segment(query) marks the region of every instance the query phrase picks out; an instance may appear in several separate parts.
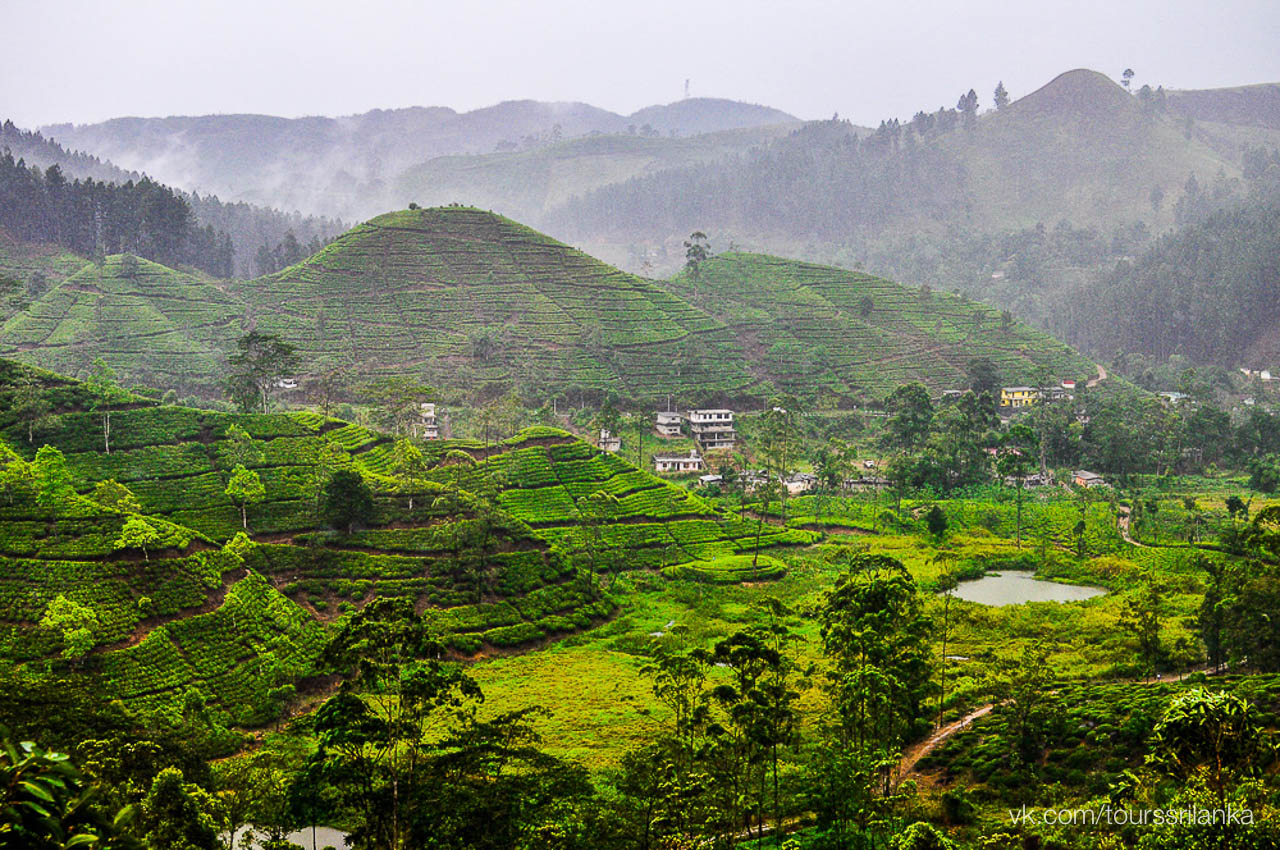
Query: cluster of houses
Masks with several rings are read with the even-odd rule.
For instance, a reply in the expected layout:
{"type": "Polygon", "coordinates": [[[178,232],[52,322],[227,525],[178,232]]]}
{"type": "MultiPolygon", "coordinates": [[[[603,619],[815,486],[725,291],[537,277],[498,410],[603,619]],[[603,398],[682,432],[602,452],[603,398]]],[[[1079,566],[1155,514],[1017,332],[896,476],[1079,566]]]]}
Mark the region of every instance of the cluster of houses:
{"type": "Polygon", "coordinates": [[[683,413],[672,411],[658,411],[655,415],[655,429],[661,437],[681,437],[686,422],[697,447],[686,455],[657,455],[653,457],[654,471],[660,473],[675,473],[704,472],[706,468],[702,453],[714,451],[732,450],[737,442],[733,411],[728,409],[692,409],[683,413]]]}

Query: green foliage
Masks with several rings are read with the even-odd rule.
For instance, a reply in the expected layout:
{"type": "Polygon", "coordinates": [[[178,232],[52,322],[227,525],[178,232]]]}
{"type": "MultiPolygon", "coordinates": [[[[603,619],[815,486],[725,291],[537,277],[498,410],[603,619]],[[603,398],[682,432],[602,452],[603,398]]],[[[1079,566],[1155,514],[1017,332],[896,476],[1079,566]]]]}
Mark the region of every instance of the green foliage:
{"type": "MultiPolygon", "coordinates": [[[[116,847],[117,818],[97,807],[95,799],[97,789],[88,783],[65,754],[46,750],[29,740],[16,745],[10,740],[8,730],[0,726],[0,846],[17,850],[62,850],[84,847],[116,847]]],[[[121,812],[118,820],[127,820],[128,812],[121,812]]]]}
{"type": "Polygon", "coordinates": [[[247,469],[242,465],[237,465],[232,471],[224,493],[235,504],[240,507],[243,527],[247,530],[247,507],[251,504],[257,504],[263,501],[266,495],[266,490],[260,477],[257,472],[247,469]]]}
{"type": "Polygon", "coordinates": [[[131,516],[126,519],[120,534],[114,545],[118,548],[125,549],[134,548],[143,550],[144,559],[149,560],[148,547],[152,547],[161,540],[161,535],[155,527],[145,519],[139,516],[131,516]]]}
{"type": "Polygon", "coordinates": [[[123,513],[141,513],[141,505],[133,491],[113,479],[98,482],[93,491],[91,499],[106,508],[123,513]]]}
{"type": "Polygon", "coordinates": [[[360,473],[348,470],[339,470],[332,475],[326,484],[322,497],[322,515],[325,521],[330,527],[352,533],[356,526],[368,523],[373,517],[373,498],[371,492],[360,473]]]}
{"type": "Polygon", "coordinates": [[[225,382],[227,396],[244,412],[259,411],[263,413],[269,412],[271,395],[276,382],[297,372],[302,361],[296,349],[277,335],[254,330],[237,340],[235,353],[228,357],[229,374],[225,382]]]}
{"type": "Polygon", "coordinates": [[[74,494],[71,481],[71,475],[67,468],[65,457],[59,449],[46,445],[38,449],[32,467],[37,503],[49,509],[55,509],[74,494]]]}
{"type": "Polygon", "coordinates": [[[215,850],[219,847],[218,834],[224,825],[221,811],[216,798],[200,786],[185,782],[182,771],[176,768],[166,768],[157,774],[146,797],[141,801],[138,828],[149,847],[171,848],[175,850],[215,850]]]}
{"type": "Polygon", "coordinates": [[[1262,736],[1254,711],[1247,701],[1232,693],[1197,688],[1178,695],[1172,700],[1153,730],[1149,763],[1183,781],[1201,773],[1210,787],[1220,793],[1251,770],[1261,754],[1262,736]]]}
{"type": "Polygon", "coordinates": [[[94,630],[99,624],[99,617],[89,608],[75,602],[60,594],[49,605],[41,619],[39,625],[43,628],[60,632],[63,644],[62,657],[69,660],[78,660],[84,657],[94,646],[94,630]]]}

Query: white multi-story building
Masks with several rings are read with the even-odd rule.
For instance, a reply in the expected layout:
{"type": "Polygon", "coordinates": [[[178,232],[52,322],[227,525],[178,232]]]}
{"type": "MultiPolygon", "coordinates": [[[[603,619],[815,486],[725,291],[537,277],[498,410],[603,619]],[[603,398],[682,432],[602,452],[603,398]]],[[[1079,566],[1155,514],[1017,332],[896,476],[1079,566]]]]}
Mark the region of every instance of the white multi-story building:
{"type": "Polygon", "coordinates": [[[695,440],[703,452],[734,448],[736,440],[732,411],[727,409],[698,409],[688,411],[686,417],[695,440]]]}
{"type": "Polygon", "coordinates": [[[598,446],[601,450],[609,452],[616,452],[620,450],[621,446],[620,436],[615,435],[607,429],[602,428],[599,433],[598,446]]]}
{"type": "Polygon", "coordinates": [[[439,430],[436,415],[436,407],[434,403],[423,402],[420,406],[419,415],[419,420],[414,426],[414,433],[419,439],[434,440],[439,439],[439,430]]]}

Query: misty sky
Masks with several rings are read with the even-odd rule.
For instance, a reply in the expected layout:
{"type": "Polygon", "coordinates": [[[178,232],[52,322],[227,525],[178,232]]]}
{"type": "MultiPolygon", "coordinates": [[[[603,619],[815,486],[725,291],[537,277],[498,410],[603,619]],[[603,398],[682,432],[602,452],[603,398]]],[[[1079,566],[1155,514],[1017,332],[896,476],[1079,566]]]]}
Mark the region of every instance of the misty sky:
{"type": "Polygon", "coordinates": [[[199,3],[188,0],[2,0],[4,35],[0,58],[0,114],[25,127],[68,121],[82,124],[119,116],[255,112],[282,115],[337,115],[413,105],[445,105],[462,111],[509,99],[578,100],[623,113],[681,98],[686,77],[693,95],[726,97],[776,106],[804,118],[826,118],[836,111],[862,125],[955,103],[959,93],[974,86],[986,107],[998,79],[1018,98],[1072,67],[1091,67],[1117,78],[1126,66],[1137,71],[1136,85],[1194,88],[1280,81],[1280,3],[1275,0],[1059,2],[911,2],[807,2],[803,0],[696,2],[590,0],[450,0],[446,2],[225,0],[199,3]]]}

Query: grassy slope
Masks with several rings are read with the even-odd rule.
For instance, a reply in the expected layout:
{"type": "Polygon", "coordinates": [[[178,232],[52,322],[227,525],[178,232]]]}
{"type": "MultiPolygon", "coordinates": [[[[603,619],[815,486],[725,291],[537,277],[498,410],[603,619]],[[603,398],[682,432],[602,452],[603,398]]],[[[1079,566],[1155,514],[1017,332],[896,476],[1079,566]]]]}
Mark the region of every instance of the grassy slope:
{"type": "Polygon", "coordinates": [[[964,302],[948,293],[928,295],[866,274],[761,255],[736,253],[719,255],[702,265],[696,278],[686,272],[663,284],[677,295],[701,306],[731,328],[753,354],[758,377],[792,393],[882,398],[902,383],[918,379],[935,391],[963,386],[967,361],[978,356],[990,357],[1000,367],[1002,379],[1010,383],[1031,382],[1042,366],[1054,378],[1089,378],[1096,370],[1091,362],[1047,335],[1016,321],[1004,332],[998,312],[986,305],[964,302]],[[871,316],[861,316],[862,298],[872,298],[871,316]]]}
{"type": "Polygon", "coordinates": [[[309,367],[327,358],[351,365],[358,375],[409,374],[456,390],[504,380],[537,395],[586,386],[653,403],[671,394],[680,402],[757,403],[779,389],[815,396],[866,401],[881,398],[901,382],[918,378],[935,390],[959,385],[968,358],[985,354],[1003,365],[1007,381],[1031,381],[1036,363],[1063,377],[1089,377],[1094,367],[1049,337],[1016,324],[1005,334],[994,310],[938,295],[926,304],[915,291],[869,276],[759,255],[726,255],[706,264],[702,281],[683,276],[664,284],[631,276],[504,217],[468,207],[391,212],[353,229],[310,259],[266,278],[226,286],[138,259],[134,271],[122,256],[85,267],[0,328],[0,354],[74,374],[101,355],[130,382],[216,395],[224,348],[248,326],[295,343],[309,367]],[[861,296],[870,294],[876,307],[868,321],[859,316],[861,296]],[[491,352],[484,353],[480,337],[491,339],[491,352]]]}
{"type": "Polygon", "coordinates": [[[1220,170],[1233,177],[1239,169],[1197,138],[1186,139],[1176,118],[1145,115],[1139,102],[1103,74],[1078,69],[1066,73],[1002,111],[985,115],[974,132],[955,132],[939,140],[963,165],[970,204],[968,223],[990,230],[1029,227],[1042,222],[1048,226],[1062,220],[1107,230],[1141,220],[1157,228],[1171,225],[1173,205],[1189,175],[1195,172],[1202,185],[1209,185],[1220,170]],[[1149,195],[1156,185],[1164,190],[1167,198],[1160,213],[1153,212],[1149,195]]]}
{"type": "MultiPolygon", "coordinates": [[[[0,449],[7,459],[32,455],[42,442],[63,450],[77,490],[90,492],[95,482],[111,477],[132,488],[164,539],[145,561],[138,552],[117,552],[113,544],[126,518],[77,495],[49,513],[20,488],[12,505],[0,505],[0,655],[14,661],[39,659],[58,651],[59,636],[35,626],[51,600],[61,593],[93,608],[99,618],[94,641],[107,652],[91,662],[109,691],[161,710],[178,710],[184,690],[197,687],[239,719],[252,720],[268,689],[307,673],[324,636],[322,624],[378,594],[410,595],[429,610],[460,651],[524,645],[550,635],[581,629],[609,613],[613,604],[566,558],[578,520],[574,499],[603,489],[619,497],[616,518],[601,529],[604,545],[629,568],[713,559],[748,547],[752,529],[683,491],[554,429],[530,430],[489,452],[476,444],[457,442],[430,445],[434,467],[415,493],[413,509],[388,476],[390,439],[363,428],[312,414],[234,415],[130,402],[113,413],[114,451],[102,453],[99,417],[85,409],[91,400],[81,384],[0,360],[0,449]],[[342,447],[377,490],[374,525],[349,537],[323,531],[315,510],[316,459],[328,442],[342,447]],[[249,509],[250,526],[259,545],[241,559],[216,548],[240,528],[239,512],[222,491],[233,460],[225,436],[233,423],[252,435],[257,458],[248,461],[266,485],[267,500],[249,509]],[[34,374],[60,418],[32,443],[7,414],[6,400],[13,384],[34,374]],[[476,527],[483,500],[470,492],[483,486],[498,487],[486,572],[478,580],[453,553],[454,534],[476,527]],[[478,462],[470,467],[438,463],[452,449],[472,454],[478,462]]],[[[809,533],[770,528],[765,546],[810,542],[809,533]]]]}
{"type": "Polygon", "coordinates": [[[180,272],[146,260],[116,255],[107,258],[103,265],[87,264],[0,326],[0,355],[74,375],[100,356],[132,381],[162,388],[213,391],[224,347],[239,330],[236,321],[243,311],[238,301],[203,275],[180,272]]]}

